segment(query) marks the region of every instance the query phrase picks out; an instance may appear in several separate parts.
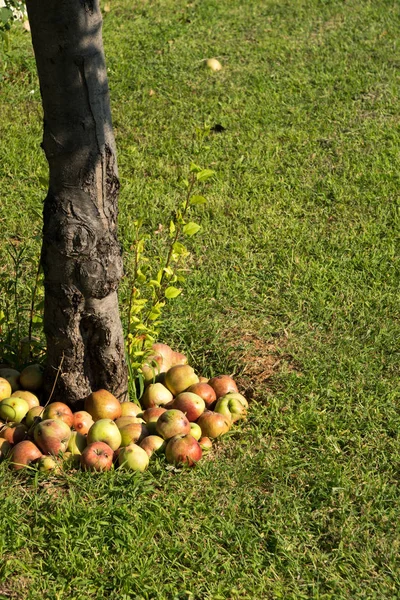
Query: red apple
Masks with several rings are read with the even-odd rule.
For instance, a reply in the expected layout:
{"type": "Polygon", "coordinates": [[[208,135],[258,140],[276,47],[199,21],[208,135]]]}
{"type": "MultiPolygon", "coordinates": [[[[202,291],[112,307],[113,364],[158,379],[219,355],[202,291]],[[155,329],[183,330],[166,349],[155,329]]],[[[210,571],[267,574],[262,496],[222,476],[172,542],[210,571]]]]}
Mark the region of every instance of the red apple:
{"type": "Polygon", "coordinates": [[[5,425],[0,428],[0,438],[7,440],[10,444],[14,445],[24,440],[28,437],[28,432],[27,428],[24,424],[20,423],[16,424],[5,425]]]}
{"type": "Polygon", "coordinates": [[[194,393],[190,392],[182,392],[177,395],[172,404],[171,408],[176,409],[182,411],[190,422],[195,422],[204,411],[206,407],[205,402],[201,397],[194,393]]]}
{"type": "Polygon", "coordinates": [[[165,439],[169,439],[180,434],[184,435],[190,433],[190,423],[186,416],[180,410],[172,409],[164,412],[158,419],[156,425],[156,430],[159,435],[165,439]]]}
{"type": "Polygon", "coordinates": [[[87,443],[90,444],[94,442],[100,442],[100,441],[105,443],[115,451],[121,444],[121,434],[115,422],[110,419],[100,419],[93,424],[89,431],[87,435],[87,443]]]}
{"type": "Polygon", "coordinates": [[[50,403],[45,409],[42,416],[43,420],[53,419],[56,420],[60,420],[64,422],[71,428],[73,424],[74,419],[73,414],[71,410],[65,403],[59,402],[50,403]]]}
{"type": "Polygon", "coordinates": [[[202,449],[203,453],[204,454],[211,450],[212,446],[212,441],[207,437],[201,437],[199,441],[199,444],[202,449]]]}
{"type": "Polygon", "coordinates": [[[71,435],[71,431],[67,424],[64,421],[56,419],[48,419],[40,422],[36,425],[33,432],[35,441],[44,454],[51,454],[56,455],[60,452],[65,452],[71,435]]]}
{"type": "Polygon", "coordinates": [[[143,419],[147,425],[150,434],[156,434],[156,424],[160,415],[166,412],[166,409],[161,407],[151,407],[153,408],[146,409],[141,415],[143,419]]]}
{"type": "Polygon", "coordinates": [[[19,470],[29,465],[41,457],[42,453],[37,446],[30,441],[26,440],[20,442],[14,446],[11,453],[10,462],[10,468],[13,470],[19,470]]]}
{"type": "Polygon", "coordinates": [[[200,460],[202,456],[202,450],[198,442],[190,434],[181,436],[182,435],[175,436],[168,441],[166,448],[166,459],[168,463],[178,466],[186,465],[188,466],[192,466],[200,460]]]}
{"type": "Polygon", "coordinates": [[[111,393],[101,388],[100,390],[93,392],[85,399],[84,408],[92,417],[95,422],[101,419],[109,419],[114,420],[120,417],[122,413],[121,404],[111,393]]]}
{"type": "Polygon", "coordinates": [[[111,469],[113,462],[113,449],[105,443],[100,441],[98,442],[93,442],[86,447],[82,453],[80,458],[82,469],[90,471],[107,471],[111,469]]]}
{"type": "Polygon", "coordinates": [[[86,411],[83,410],[73,413],[73,419],[72,426],[75,430],[83,435],[87,434],[90,428],[94,423],[94,422],[90,414],[86,411]]]}
{"type": "Polygon", "coordinates": [[[215,438],[225,434],[229,431],[231,424],[230,419],[225,416],[221,414],[210,411],[205,411],[198,419],[197,423],[201,428],[202,432],[205,437],[215,438]]]}
{"type": "Polygon", "coordinates": [[[238,392],[237,386],[233,378],[227,375],[220,375],[210,379],[208,383],[214,390],[216,394],[217,399],[231,392],[238,392]]]}
{"type": "Polygon", "coordinates": [[[196,394],[200,396],[204,401],[207,409],[216,401],[216,394],[214,390],[208,383],[204,382],[200,382],[190,386],[185,392],[191,392],[196,394]]]}

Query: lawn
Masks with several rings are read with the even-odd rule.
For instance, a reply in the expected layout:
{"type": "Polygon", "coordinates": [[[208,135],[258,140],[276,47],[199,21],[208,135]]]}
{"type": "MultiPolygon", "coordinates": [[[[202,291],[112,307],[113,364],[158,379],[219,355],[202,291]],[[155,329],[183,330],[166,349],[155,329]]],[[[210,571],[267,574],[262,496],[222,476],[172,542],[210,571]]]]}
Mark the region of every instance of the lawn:
{"type": "MultiPolygon", "coordinates": [[[[190,240],[190,268],[183,293],[172,303],[164,322],[161,340],[188,354],[192,365],[206,377],[225,372],[233,374],[252,405],[247,422],[230,432],[195,469],[177,472],[154,460],[146,474],[67,474],[59,478],[14,475],[0,464],[0,599],[25,600],[143,600],[396,599],[400,588],[399,450],[399,315],[400,49],[400,5],[393,0],[184,0],[112,0],[104,19],[104,37],[121,180],[120,235],[125,251],[126,277],[121,286],[121,310],[126,311],[132,257],[129,252],[133,220],[142,217],[156,253],[158,238],[153,232],[166,223],[180,193],[178,181],[192,160],[217,172],[203,187],[209,203],[195,209],[203,229],[190,240]],[[223,70],[215,74],[206,68],[204,59],[214,56],[221,60],[223,70]]],[[[8,245],[26,249],[19,287],[22,298],[33,282],[40,245],[41,211],[48,169],[40,146],[42,122],[40,95],[29,35],[18,25],[12,33],[10,50],[0,49],[0,285],[0,303],[5,307],[7,282],[13,279],[8,245]]]]}

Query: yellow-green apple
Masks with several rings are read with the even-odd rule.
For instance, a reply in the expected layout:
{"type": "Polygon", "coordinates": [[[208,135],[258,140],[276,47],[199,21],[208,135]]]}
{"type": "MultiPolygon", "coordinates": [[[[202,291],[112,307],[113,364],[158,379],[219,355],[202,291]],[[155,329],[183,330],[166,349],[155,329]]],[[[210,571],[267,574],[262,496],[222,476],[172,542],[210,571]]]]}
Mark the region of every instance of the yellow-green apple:
{"type": "Polygon", "coordinates": [[[20,423],[16,424],[5,425],[0,428],[0,438],[6,439],[10,444],[14,445],[24,440],[28,437],[28,430],[25,424],[20,423]]]}
{"type": "Polygon", "coordinates": [[[126,425],[130,424],[131,423],[144,423],[144,421],[141,417],[137,416],[122,416],[115,420],[116,426],[117,424],[118,429],[120,429],[126,425]]]}
{"type": "Polygon", "coordinates": [[[168,441],[165,452],[167,463],[174,464],[177,466],[184,466],[182,465],[192,466],[200,460],[202,456],[202,450],[197,440],[192,435],[188,434],[189,435],[179,435],[175,436],[168,441]]]}
{"type": "Polygon", "coordinates": [[[158,383],[149,384],[146,389],[141,399],[141,404],[144,409],[150,408],[156,406],[163,406],[167,404],[173,400],[173,395],[163,384],[158,382],[158,383]]]}
{"type": "Polygon", "coordinates": [[[15,397],[12,397],[4,399],[0,402],[0,419],[6,422],[20,423],[25,416],[29,410],[29,406],[25,399],[15,397]]]}
{"type": "Polygon", "coordinates": [[[42,416],[43,420],[53,419],[60,420],[64,422],[71,428],[74,420],[73,414],[71,410],[65,403],[59,402],[55,402],[48,404],[44,411],[42,416]]]}
{"type": "Polygon", "coordinates": [[[73,419],[72,426],[75,430],[83,435],[87,434],[90,428],[94,423],[91,415],[86,411],[83,410],[73,413],[73,419]]]}
{"type": "Polygon", "coordinates": [[[214,411],[224,415],[231,419],[232,423],[237,421],[246,417],[247,409],[247,402],[244,397],[239,394],[230,393],[218,399],[214,411]],[[238,398],[239,395],[242,398],[238,398]]]}
{"type": "Polygon", "coordinates": [[[191,392],[196,394],[200,396],[204,401],[207,409],[216,401],[216,394],[214,390],[208,383],[204,382],[200,382],[190,386],[185,392],[191,392]]]}
{"type": "Polygon", "coordinates": [[[7,368],[1,368],[0,371],[0,377],[6,379],[10,384],[13,392],[19,389],[19,382],[20,372],[14,369],[6,367],[7,368]]]}
{"type": "Polygon", "coordinates": [[[120,429],[121,441],[120,446],[125,447],[133,443],[140,443],[145,437],[149,435],[149,431],[146,425],[141,423],[131,423],[124,426],[120,429]]]}
{"type": "Polygon", "coordinates": [[[196,394],[191,392],[182,392],[176,396],[170,408],[176,409],[182,411],[190,422],[195,422],[204,411],[206,407],[204,400],[196,394]]]}
{"type": "Polygon", "coordinates": [[[220,375],[210,379],[208,383],[214,390],[216,394],[217,399],[225,395],[230,392],[238,392],[237,386],[233,378],[227,375],[220,375]]]}
{"type": "Polygon", "coordinates": [[[121,443],[121,434],[115,422],[110,419],[101,419],[96,421],[89,430],[87,437],[87,443],[91,444],[94,442],[103,442],[114,450],[120,447],[121,443]]]}
{"type": "Polygon", "coordinates": [[[28,404],[30,409],[36,406],[39,406],[40,402],[37,396],[31,392],[26,390],[19,390],[11,394],[11,397],[16,397],[23,398],[28,404]]]}
{"type": "Polygon", "coordinates": [[[165,439],[169,439],[180,434],[184,435],[190,433],[190,423],[184,413],[175,409],[171,409],[166,411],[161,415],[159,417],[156,424],[156,433],[165,439]]]}
{"type": "Polygon", "coordinates": [[[68,451],[62,454],[62,456],[63,466],[67,468],[71,468],[75,469],[79,467],[81,463],[80,459],[81,455],[79,454],[74,454],[68,451]]]}
{"type": "Polygon", "coordinates": [[[93,471],[108,471],[111,469],[113,462],[113,449],[105,443],[100,441],[89,444],[83,451],[80,457],[81,466],[84,470],[93,471]]]}
{"type": "Polygon", "coordinates": [[[189,365],[179,365],[172,367],[166,372],[165,379],[165,385],[171,392],[175,396],[182,392],[192,385],[199,382],[199,378],[195,373],[193,368],[189,365]]]}
{"type": "Polygon", "coordinates": [[[56,419],[48,419],[40,422],[36,425],[33,431],[35,443],[42,450],[43,454],[49,454],[58,455],[59,452],[65,452],[71,435],[71,431],[68,425],[64,421],[56,419]]]}
{"type": "Polygon", "coordinates": [[[231,420],[224,415],[207,410],[200,416],[197,422],[201,429],[204,437],[216,438],[228,432],[230,428],[231,424],[231,420]]]}
{"type": "Polygon", "coordinates": [[[57,473],[61,470],[59,464],[53,457],[48,455],[44,455],[35,461],[35,465],[40,472],[53,472],[57,473]]]}
{"type": "Polygon", "coordinates": [[[150,435],[142,440],[142,442],[138,445],[145,450],[149,457],[151,457],[153,453],[156,453],[164,451],[166,444],[165,440],[159,436],[155,435],[150,435]]]}
{"type": "Polygon", "coordinates": [[[41,366],[38,364],[33,364],[24,368],[20,374],[19,381],[19,386],[24,390],[34,391],[38,391],[42,387],[43,383],[43,374],[41,366]]]}
{"type": "Polygon", "coordinates": [[[73,454],[77,454],[80,455],[83,451],[87,445],[87,441],[86,436],[76,431],[72,431],[71,436],[68,443],[67,450],[73,454]]]}
{"type": "Polygon", "coordinates": [[[121,417],[128,416],[137,416],[142,410],[142,408],[137,404],[133,402],[127,401],[121,403],[121,417]]]}
{"type": "Polygon", "coordinates": [[[0,438],[0,460],[7,458],[7,457],[10,453],[12,446],[6,439],[2,438],[0,438]]]}
{"type": "Polygon", "coordinates": [[[118,460],[119,464],[122,468],[129,469],[142,472],[148,467],[149,461],[149,457],[145,450],[139,446],[135,444],[130,444],[122,449],[118,456],[118,460]]]}
{"type": "Polygon", "coordinates": [[[35,406],[30,409],[26,415],[25,419],[25,423],[29,429],[31,427],[38,422],[43,418],[44,407],[40,406],[35,406]]]}
{"type": "Polygon", "coordinates": [[[210,438],[208,437],[201,437],[199,441],[199,444],[202,449],[203,453],[204,454],[211,450],[212,446],[212,442],[210,438]]]}
{"type": "Polygon", "coordinates": [[[35,444],[28,440],[24,440],[15,445],[12,449],[10,459],[10,468],[13,470],[19,470],[28,466],[42,456],[42,452],[40,450],[35,444]]]}
{"type": "Polygon", "coordinates": [[[160,415],[167,411],[162,407],[152,407],[145,410],[141,415],[143,419],[147,425],[150,434],[156,434],[156,424],[160,415]]]}
{"type": "Polygon", "coordinates": [[[120,417],[122,412],[121,403],[109,392],[103,389],[101,389],[91,393],[85,400],[84,405],[84,410],[88,412],[92,417],[95,422],[101,419],[110,419],[114,420],[120,417]]]}
{"type": "Polygon", "coordinates": [[[12,396],[12,389],[11,385],[8,380],[2,377],[0,377],[0,400],[2,400],[11,396],[12,396]]]}
{"type": "Polygon", "coordinates": [[[191,422],[190,425],[190,434],[198,441],[202,436],[202,432],[200,427],[197,423],[191,422]]]}

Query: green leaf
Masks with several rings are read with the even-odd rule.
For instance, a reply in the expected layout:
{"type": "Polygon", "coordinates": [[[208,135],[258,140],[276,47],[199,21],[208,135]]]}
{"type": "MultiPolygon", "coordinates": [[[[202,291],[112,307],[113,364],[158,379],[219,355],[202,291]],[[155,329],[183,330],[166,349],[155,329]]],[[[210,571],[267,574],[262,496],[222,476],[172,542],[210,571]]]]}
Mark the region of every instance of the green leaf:
{"type": "Polygon", "coordinates": [[[196,176],[198,181],[205,181],[209,179],[215,175],[215,171],[214,171],[210,169],[205,169],[196,174],[198,175],[196,176]]]}
{"type": "Polygon", "coordinates": [[[198,195],[193,195],[190,199],[190,204],[193,205],[197,205],[206,204],[207,202],[206,198],[204,196],[198,195]]]}
{"type": "Polygon", "coordinates": [[[202,168],[193,162],[190,165],[190,172],[195,172],[197,173],[202,172],[202,168]]]}
{"type": "Polygon", "coordinates": [[[185,246],[179,242],[175,242],[173,246],[173,252],[177,255],[187,255],[188,253],[188,252],[185,246]]]}
{"type": "Polygon", "coordinates": [[[182,291],[182,289],[175,288],[174,286],[169,286],[165,291],[165,297],[168,299],[172,299],[177,297],[182,291]]]}
{"type": "Polygon", "coordinates": [[[169,232],[171,236],[175,233],[176,227],[175,228],[175,224],[171,219],[169,227],[169,232]]]}
{"type": "Polygon", "coordinates": [[[183,232],[185,235],[192,236],[196,234],[201,228],[201,226],[193,222],[190,222],[183,226],[183,232]]]}
{"type": "Polygon", "coordinates": [[[160,282],[156,280],[152,279],[149,282],[150,285],[154,287],[158,287],[159,289],[160,285],[160,282]]]}

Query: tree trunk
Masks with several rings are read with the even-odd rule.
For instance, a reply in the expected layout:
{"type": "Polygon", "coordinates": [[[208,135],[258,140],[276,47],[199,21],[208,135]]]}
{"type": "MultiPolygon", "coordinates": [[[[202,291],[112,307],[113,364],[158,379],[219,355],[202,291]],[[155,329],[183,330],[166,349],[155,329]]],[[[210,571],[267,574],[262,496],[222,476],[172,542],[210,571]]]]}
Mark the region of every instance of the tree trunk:
{"type": "Polygon", "coordinates": [[[42,146],[49,164],[49,187],[44,206],[43,241],[41,258],[45,279],[45,297],[44,328],[47,340],[47,363],[45,375],[45,385],[47,392],[52,388],[57,370],[61,366],[53,398],[72,404],[84,399],[91,391],[104,388],[123,400],[127,392],[127,372],[122,329],[118,309],[117,289],[122,273],[121,249],[117,239],[117,219],[119,183],[114,138],[112,129],[107,78],[101,32],[102,21],[98,0],[26,0],[44,110],[44,130],[42,146]]]}

